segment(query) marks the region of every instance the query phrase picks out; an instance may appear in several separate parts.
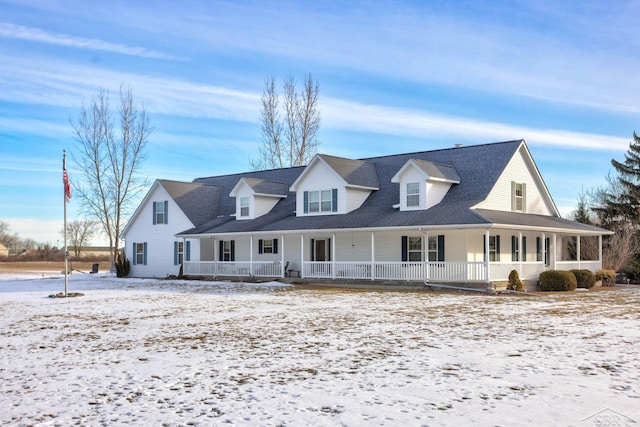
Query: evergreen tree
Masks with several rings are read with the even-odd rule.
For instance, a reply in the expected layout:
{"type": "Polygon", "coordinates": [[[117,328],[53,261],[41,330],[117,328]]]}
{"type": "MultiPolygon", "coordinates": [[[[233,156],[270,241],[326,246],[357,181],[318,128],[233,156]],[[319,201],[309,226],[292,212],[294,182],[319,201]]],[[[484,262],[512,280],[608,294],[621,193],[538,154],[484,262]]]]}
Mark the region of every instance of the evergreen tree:
{"type": "Polygon", "coordinates": [[[625,219],[635,225],[640,224],[640,138],[634,131],[633,140],[630,144],[629,149],[625,154],[625,160],[622,162],[612,159],[611,163],[618,174],[617,181],[619,185],[619,191],[607,194],[605,202],[609,217],[614,218],[625,219]]]}

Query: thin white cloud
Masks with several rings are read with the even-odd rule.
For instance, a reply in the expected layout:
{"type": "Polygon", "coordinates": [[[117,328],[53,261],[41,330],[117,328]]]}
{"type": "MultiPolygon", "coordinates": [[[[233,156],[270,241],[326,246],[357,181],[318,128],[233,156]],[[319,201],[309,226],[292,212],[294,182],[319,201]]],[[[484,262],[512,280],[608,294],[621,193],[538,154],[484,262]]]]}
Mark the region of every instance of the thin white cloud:
{"type": "Polygon", "coordinates": [[[177,60],[181,58],[161,52],[141,47],[135,47],[112,43],[97,39],[90,38],[76,37],[65,34],[55,34],[36,28],[17,25],[5,22],[0,22],[0,37],[29,41],[53,45],[83,49],[105,51],[125,55],[156,59],[171,60],[177,60]]]}

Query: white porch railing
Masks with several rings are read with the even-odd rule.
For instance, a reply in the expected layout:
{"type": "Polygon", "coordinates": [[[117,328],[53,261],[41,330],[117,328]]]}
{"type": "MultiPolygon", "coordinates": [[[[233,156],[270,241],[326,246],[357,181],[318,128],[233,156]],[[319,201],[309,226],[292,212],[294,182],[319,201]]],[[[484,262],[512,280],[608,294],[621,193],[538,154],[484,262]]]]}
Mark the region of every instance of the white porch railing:
{"type": "Polygon", "coordinates": [[[185,275],[204,276],[235,276],[244,277],[248,276],[267,277],[279,277],[283,275],[281,262],[253,262],[245,261],[239,262],[219,261],[191,261],[184,263],[183,271],[185,275]]]}
{"type": "Polygon", "coordinates": [[[583,269],[588,269],[592,271],[601,268],[601,261],[587,261],[583,260],[581,261],[556,261],[556,269],[562,270],[583,269]]]}
{"type": "Polygon", "coordinates": [[[543,262],[513,262],[490,262],[490,279],[493,281],[503,281],[507,280],[511,271],[514,270],[518,271],[519,276],[521,280],[537,280],[540,274],[547,269],[543,262]]]}

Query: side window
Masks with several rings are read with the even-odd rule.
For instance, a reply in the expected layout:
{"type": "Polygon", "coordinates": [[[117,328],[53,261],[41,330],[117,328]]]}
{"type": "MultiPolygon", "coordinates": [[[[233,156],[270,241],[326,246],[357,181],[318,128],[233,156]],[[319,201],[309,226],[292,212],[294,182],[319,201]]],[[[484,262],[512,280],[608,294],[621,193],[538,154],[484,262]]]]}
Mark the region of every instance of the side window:
{"type": "Polygon", "coordinates": [[[416,207],[420,205],[419,183],[415,182],[416,183],[407,183],[406,188],[406,203],[407,207],[416,207]]]}
{"type": "MultiPolygon", "coordinates": [[[[489,261],[493,262],[500,261],[500,236],[489,236],[489,261]]],[[[483,244],[485,251],[485,261],[487,256],[486,252],[486,248],[483,244]]],[[[482,236],[485,237],[487,236],[482,236]]]]}
{"type": "Polygon", "coordinates": [[[153,224],[168,224],[168,201],[164,201],[162,202],[153,202],[153,224]]]}
{"type": "Polygon", "coordinates": [[[174,265],[182,265],[184,260],[184,242],[182,241],[175,241],[174,244],[174,265]]]}
{"type": "Polygon", "coordinates": [[[147,263],[147,242],[142,243],[138,243],[134,242],[132,246],[132,252],[133,264],[146,265],[147,263]]]}
{"type": "Polygon", "coordinates": [[[526,183],[520,183],[512,181],[511,185],[512,195],[512,211],[522,212],[526,211],[526,183]]]}
{"type": "Polygon", "coordinates": [[[304,191],[303,197],[304,213],[331,212],[338,212],[338,191],[335,187],[334,189],[318,191],[304,191]]]}
{"type": "Polygon", "coordinates": [[[219,243],[219,261],[235,261],[235,240],[229,240],[223,241],[222,239],[219,243]]]}

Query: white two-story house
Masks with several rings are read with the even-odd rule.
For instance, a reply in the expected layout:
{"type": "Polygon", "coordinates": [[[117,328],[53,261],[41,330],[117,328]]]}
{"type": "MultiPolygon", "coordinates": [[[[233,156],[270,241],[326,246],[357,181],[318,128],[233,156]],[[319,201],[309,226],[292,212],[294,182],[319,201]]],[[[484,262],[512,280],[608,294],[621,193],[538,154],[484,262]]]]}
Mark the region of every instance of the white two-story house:
{"type": "Polygon", "coordinates": [[[364,280],[376,282],[474,283],[487,284],[505,281],[511,270],[517,270],[524,280],[534,280],[546,269],[601,268],[602,236],[609,231],[561,218],[524,140],[505,142],[402,154],[355,160],[319,154],[306,166],[200,178],[190,183],[157,180],[125,228],[126,254],[131,261],[131,275],[161,277],[178,273],[181,265],[185,275],[216,277],[251,277],[276,278],[288,276],[319,280],[364,280]]]}

